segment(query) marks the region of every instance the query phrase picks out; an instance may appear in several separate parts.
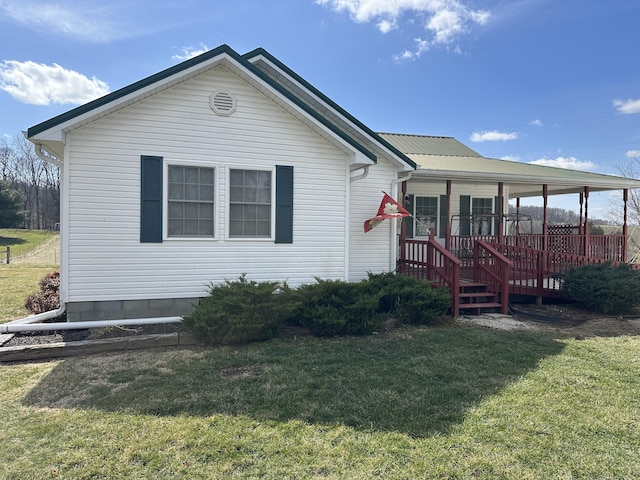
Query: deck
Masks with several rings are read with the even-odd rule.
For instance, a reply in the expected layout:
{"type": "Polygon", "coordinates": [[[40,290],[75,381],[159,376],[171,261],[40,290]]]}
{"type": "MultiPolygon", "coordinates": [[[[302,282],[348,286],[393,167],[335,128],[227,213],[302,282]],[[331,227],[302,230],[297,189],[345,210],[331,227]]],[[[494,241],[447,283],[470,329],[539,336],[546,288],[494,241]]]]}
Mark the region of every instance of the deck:
{"type": "Polygon", "coordinates": [[[626,258],[626,237],[622,235],[581,235],[577,234],[549,235],[526,234],[522,235],[484,236],[451,236],[448,241],[449,249],[434,239],[424,240],[405,239],[401,241],[397,272],[431,281],[435,285],[447,287],[451,291],[453,314],[457,316],[460,309],[472,309],[478,311],[483,308],[498,308],[505,314],[508,310],[508,297],[511,293],[542,298],[564,298],[561,288],[562,274],[569,269],[588,264],[609,262],[622,263],[626,258]],[[467,286],[471,282],[477,286],[473,289],[475,296],[469,294],[467,286]]]}

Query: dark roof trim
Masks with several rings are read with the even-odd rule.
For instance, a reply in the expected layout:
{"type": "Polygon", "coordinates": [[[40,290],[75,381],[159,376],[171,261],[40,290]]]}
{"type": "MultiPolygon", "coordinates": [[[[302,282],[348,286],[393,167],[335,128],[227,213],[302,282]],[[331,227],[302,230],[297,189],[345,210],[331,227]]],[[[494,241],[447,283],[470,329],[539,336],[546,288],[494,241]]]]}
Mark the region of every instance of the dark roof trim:
{"type": "Polygon", "coordinates": [[[352,123],[361,129],[375,141],[382,145],[396,155],[413,168],[417,169],[418,165],[399,150],[365,125],[312,85],[264,49],[260,47],[253,50],[242,56],[247,59],[262,56],[266,58],[280,69],[318,97],[327,104],[337,111],[352,123]]]}
{"type": "Polygon", "coordinates": [[[335,134],[375,163],[377,159],[376,155],[290,92],[256,67],[250,62],[227,45],[222,45],[218,47],[136,82],[90,102],[75,108],[32,127],[27,130],[27,137],[30,138],[49,129],[96,109],[174,75],[222,54],[226,54],[242,65],[246,69],[276,90],[281,94],[335,134]]]}
{"type": "Polygon", "coordinates": [[[171,76],[223,53],[228,53],[232,51],[227,45],[222,45],[214,49],[180,63],[174,66],[157,73],[117,90],[97,99],[82,105],[50,119],[34,126],[28,129],[27,134],[29,138],[81,115],[108,104],[114,101],[171,76]]]}

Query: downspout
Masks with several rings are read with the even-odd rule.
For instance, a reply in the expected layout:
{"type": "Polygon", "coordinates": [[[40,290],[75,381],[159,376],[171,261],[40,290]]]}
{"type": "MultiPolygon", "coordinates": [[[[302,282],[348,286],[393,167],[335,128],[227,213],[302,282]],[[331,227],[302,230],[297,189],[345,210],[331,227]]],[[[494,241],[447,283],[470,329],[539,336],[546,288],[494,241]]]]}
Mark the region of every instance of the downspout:
{"type": "MultiPolygon", "coordinates": [[[[391,225],[391,240],[390,271],[394,273],[397,267],[398,255],[399,246],[397,240],[398,231],[398,226],[397,221],[393,221],[391,225]]],[[[412,172],[409,172],[406,176],[397,178],[392,180],[390,184],[390,193],[392,197],[397,197],[397,184],[410,180],[412,176],[412,172]]],[[[404,206],[404,199],[399,203],[404,206]]]]}

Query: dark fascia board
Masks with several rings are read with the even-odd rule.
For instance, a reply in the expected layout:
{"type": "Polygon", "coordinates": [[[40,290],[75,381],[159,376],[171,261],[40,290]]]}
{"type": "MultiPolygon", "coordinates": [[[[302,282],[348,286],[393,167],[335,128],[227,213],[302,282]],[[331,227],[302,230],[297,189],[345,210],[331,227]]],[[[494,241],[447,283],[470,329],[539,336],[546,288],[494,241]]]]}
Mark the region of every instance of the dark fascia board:
{"type": "Polygon", "coordinates": [[[104,96],[75,108],[32,127],[28,129],[27,133],[28,139],[47,130],[81,115],[108,104],[116,100],[171,76],[223,53],[229,53],[233,50],[226,45],[222,45],[214,49],[180,63],[174,66],[152,75],[141,80],[119,89],[104,96]]]}
{"type": "Polygon", "coordinates": [[[280,61],[263,48],[257,48],[243,55],[246,60],[260,56],[264,57],[299,83],[305,88],[321,99],[325,103],[337,111],[349,121],[362,130],[376,142],[382,145],[393,153],[414,169],[418,169],[418,165],[399,150],[365,125],[303,78],[280,61]]]}
{"type": "Polygon", "coordinates": [[[376,155],[295,96],[256,67],[250,62],[227,45],[224,44],[220,46],[143,79],[90,102],[75,108],[32,127],[27,130],[27,137],[30,138],[47,130],[114,101],[188,69],[222,54],[226,54],[240,64],[252,74],[268,84],[291,102],[295,104],[316,120],[375,163],[377,159],[376,155]]]}

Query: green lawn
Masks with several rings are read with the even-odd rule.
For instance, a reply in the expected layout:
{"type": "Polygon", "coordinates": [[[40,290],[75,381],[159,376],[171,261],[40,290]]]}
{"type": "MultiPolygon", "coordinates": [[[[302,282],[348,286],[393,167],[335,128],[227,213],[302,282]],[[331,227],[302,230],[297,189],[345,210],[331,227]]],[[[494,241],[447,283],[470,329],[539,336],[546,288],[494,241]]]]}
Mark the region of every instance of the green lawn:
{"type": "MultiPolygon", "coordinates": [[[[58,264],[45,264],[31,263],[27,264],[20,262],[5,264],[6,258],[3,254],[0,258],[0,324],[8,321],[26,316],[30,313],[22,306],[28,295],[39,290],[38,282],[45,275],[59,269],[58,264]]],[[[56,237],[58,233],[47,231],[7,229],[0,229],[0,250],[4,250],[5,246],[11,246],[11,257],[15,260],[19,253],[24,255],[46,242],[56,237]]],[[[49,261],[44,263],[53,263],[49,261]]]]}
{"type": "MultiPolygon", "coordinates": [[[[57,232],[42,230],[5,229],[0,229],[0,250],[5,251],[8,245],[11,250],[11,256],[16,257],[28,253],[59,234],[57,232]]],[[[1,261],[6,263],[6,257],[4,253],[0,256],[1,261]]]]}
{"type": "Polygon", "coordinates": [[[529,331],[511,332],[451,325],[437,328],[413,327],[365,338],[283,339],[241,347],[175,349],[99,355],[47,362],[0,365],[0,443],[5,453],[0,469],[1,479],[121,479],[215,479],[238,478],[293,479],[428,479],[633,479],[640,473],[640,418],[637,411],[640,388],[640,337],[594,337],[582,341],[529,331]]]}

